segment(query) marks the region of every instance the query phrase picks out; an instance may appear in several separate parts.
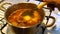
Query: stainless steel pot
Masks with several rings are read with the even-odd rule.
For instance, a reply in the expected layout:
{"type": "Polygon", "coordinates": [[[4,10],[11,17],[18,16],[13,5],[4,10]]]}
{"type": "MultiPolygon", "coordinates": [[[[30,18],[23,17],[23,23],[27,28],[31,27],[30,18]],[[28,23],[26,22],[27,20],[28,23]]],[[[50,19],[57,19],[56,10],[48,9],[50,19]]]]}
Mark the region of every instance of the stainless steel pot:
{"type": "MultiPolygon", "coordinates": [[[[46,4],[48,3],[43,3],[38,5],[38,7],[36,4],[30,3],[17,3],[19,4],[15,4],[8,8],[5,13],[5,17],[7,22],[9,26],[13,33],[14,32],[16,34],[35,34],[36,29],[37,25],[42,23],[43,20],[45,15],[43,10],[42,7],[46,4]],[[27,9],[28,8],[33,9],[38,11],[41,16],[42,17],[40,22],[33,26],[24,28],[18,27],[11,24],[8,20],[8,18],[10,15],[11,14],[15,11],[19,9],[27,9]]],[[[53,22],[53,23],[48,26],[52,26],[55,22],[53,22]]],[[[47,25],[46,24],[46,26],[47,26],[47,25]]]]}

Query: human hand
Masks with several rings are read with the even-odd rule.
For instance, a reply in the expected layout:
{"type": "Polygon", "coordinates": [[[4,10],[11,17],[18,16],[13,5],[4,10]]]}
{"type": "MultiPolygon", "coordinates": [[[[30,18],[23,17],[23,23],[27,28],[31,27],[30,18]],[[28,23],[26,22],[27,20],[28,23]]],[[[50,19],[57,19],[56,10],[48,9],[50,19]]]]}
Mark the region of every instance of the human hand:
{"type": "Polygon", "coordinates": [[[57,4],[60,4],[60,0],[42,0],[49,3],[52,2],[53,2],[57,4]]]}

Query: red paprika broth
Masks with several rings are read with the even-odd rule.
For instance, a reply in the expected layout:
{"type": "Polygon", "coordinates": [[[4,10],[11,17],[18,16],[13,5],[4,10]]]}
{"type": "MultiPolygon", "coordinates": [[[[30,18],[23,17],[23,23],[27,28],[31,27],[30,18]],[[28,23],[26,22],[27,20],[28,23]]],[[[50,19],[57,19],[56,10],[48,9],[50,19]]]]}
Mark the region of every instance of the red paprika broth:
{"type": "Polygon", "coordinates": [[[12,25],[25,27],[30,26],[37,25],[35,24],[39,23],[40,19],[41,21],[41,16],[39,14],[37,10],[27,9],[19,9],[15,11],[11,14],[10,15],[8,18],[8,20],[12,25]]]}

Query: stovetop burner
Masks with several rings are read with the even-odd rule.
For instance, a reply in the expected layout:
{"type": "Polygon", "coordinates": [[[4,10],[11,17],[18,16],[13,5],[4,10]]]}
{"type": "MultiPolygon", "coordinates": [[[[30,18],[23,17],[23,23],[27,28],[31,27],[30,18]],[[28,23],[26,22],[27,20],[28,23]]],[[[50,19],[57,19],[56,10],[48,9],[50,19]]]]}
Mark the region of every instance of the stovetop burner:
{"type": "MultiPolygon", "coordinates": [[[[0,10],[0,33],[2,34],[6,34],[3,32],[2,31],[7,25],[6,21],[4,17],[5,10],[10,6],[13,4],[10,3],[4,3],[0,6],[4,9],[0,10]]],[[[3,1],[5,0],[0,0],[0,5],[3,1]]]]}
{"type": "Polygon", "coordinates": [[[0,3],[4,1],[5,0],[0,0],[0,3]]]}

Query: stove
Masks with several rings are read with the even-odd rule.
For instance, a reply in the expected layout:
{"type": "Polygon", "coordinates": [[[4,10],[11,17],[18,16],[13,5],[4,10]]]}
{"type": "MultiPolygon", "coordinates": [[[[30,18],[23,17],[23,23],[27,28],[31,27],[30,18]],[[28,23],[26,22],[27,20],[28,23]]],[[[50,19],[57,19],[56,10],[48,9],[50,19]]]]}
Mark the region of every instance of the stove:
{"type": "MultiPolygon", "coordinates": [[[[23,0],[25,1],[20,0],[16,1],[18,0],[0,0],[0,34],[6,34],[11,31],[9,30],[8,26],[9,27],[4,17],[4,14],[7,8],[14,4],[21,2],[19,1],[24,2],[32,2],[38,4],[41,2],[39,1],[32,0],[34,1],[30,0],[31,1],[27,0],[23,0]],[[8,32],[7,33],[7,31],[8,31],[8,32]]],[[[42,30],[42,34],[59,34],[60,32],[60,27],[59,29],[60,24],[58,27],[57,22],[58,22],[59,24],[59,18],[56,17],[60,17],[59,15],[54,14],[54,12],[52,12],[52,10],[45,6],[44,5],[43,10],[45,10],[45,14],[46,16],[44,20],[43,19],[43,23],[47,24],[48,20],[49,22],[49,17],[52,16],[56,18],[56,25],[55,23],[52,27],[46,28],[41,25],[42,26],[38,25],[37,28],[38,26],[37,31],[37,33],[35,34],[40,34],[41,32],[40,31],[40,27],[42,30]],[[57,21],[57,20],[58,20],[58,21],[57,21]]],[[[10,34],[11,34],[11,33],[10,32],[10,34]]]]}

